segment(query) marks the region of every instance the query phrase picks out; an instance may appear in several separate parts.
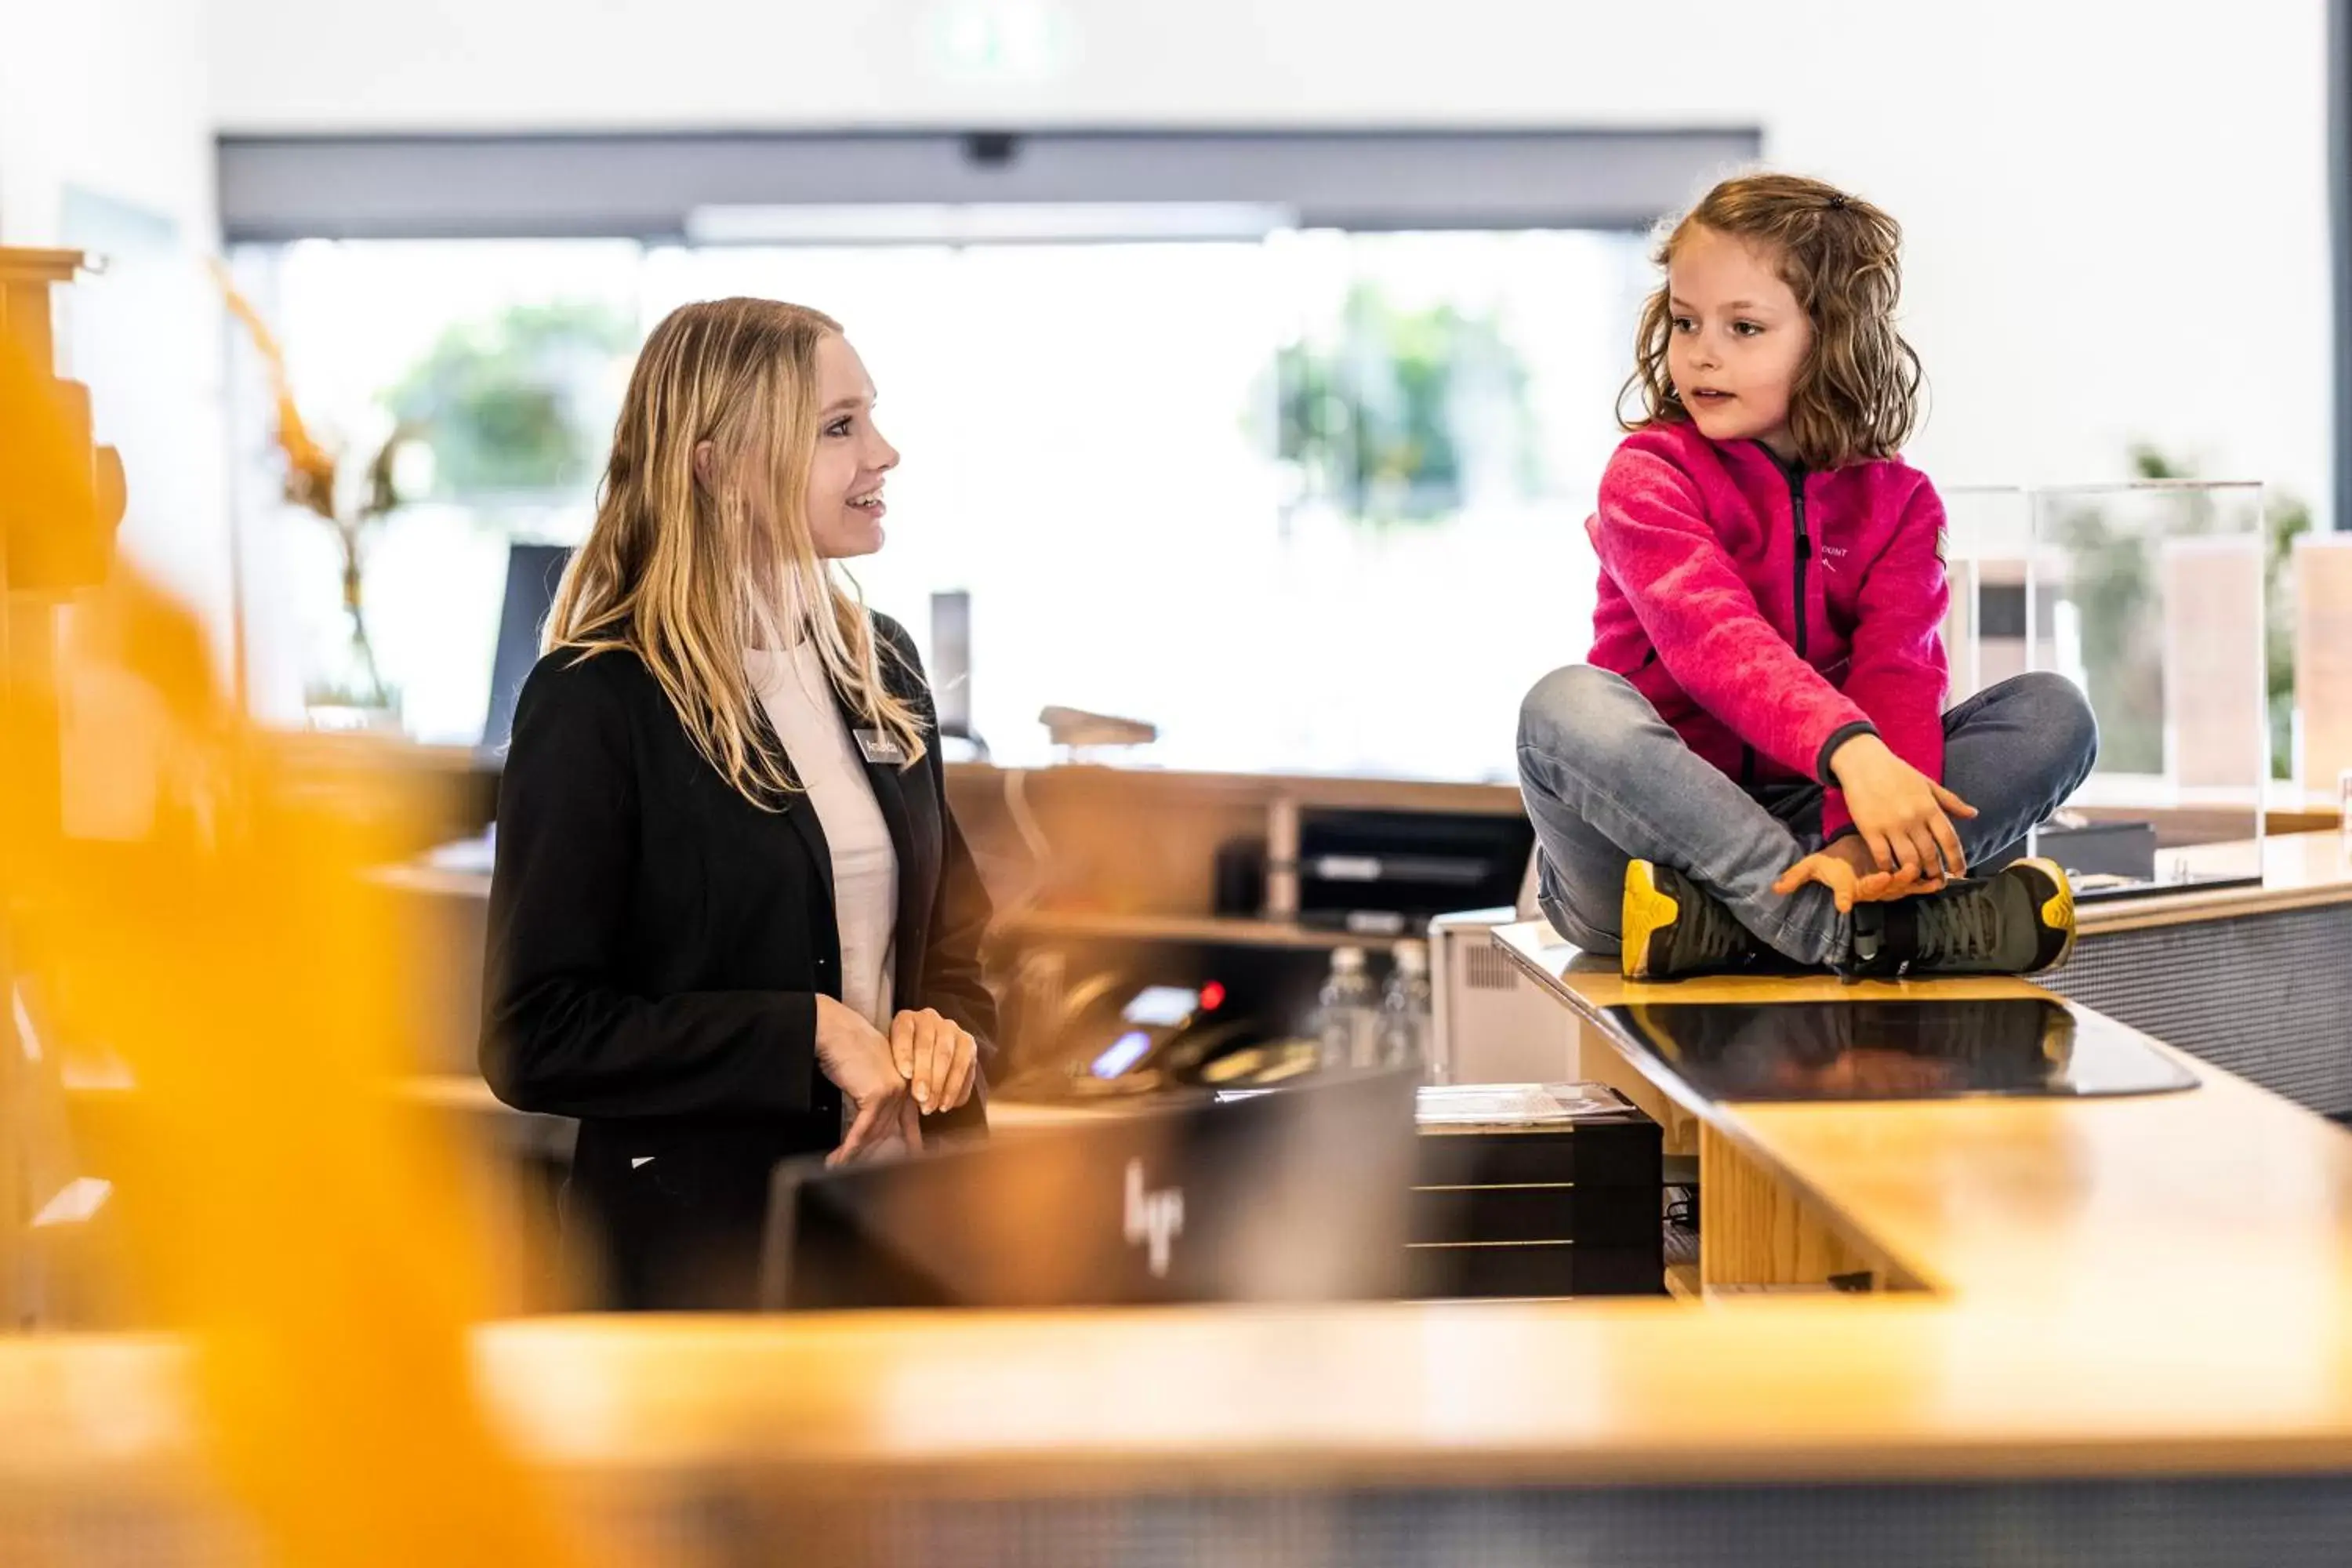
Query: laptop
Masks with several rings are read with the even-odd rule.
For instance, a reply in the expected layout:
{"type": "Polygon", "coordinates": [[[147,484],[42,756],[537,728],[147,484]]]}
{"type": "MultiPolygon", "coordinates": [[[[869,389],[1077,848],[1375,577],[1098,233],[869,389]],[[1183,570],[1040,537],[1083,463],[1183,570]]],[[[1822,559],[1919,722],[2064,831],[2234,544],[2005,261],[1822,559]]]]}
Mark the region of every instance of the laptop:
{"type": "Polygon", "coordinates": [[[760,1298],[765,1310],[1066,1307],[1160,1303],[1392,1299],[1405,1294],[1406,1207],[1415,1163],[1414,1071],[1386,1069],[1319,1076],[1290,1087],[1217,1092],[893,1159],[827,1169],[817,1160],[785,1162],[773,1177],[760,1298]]]}

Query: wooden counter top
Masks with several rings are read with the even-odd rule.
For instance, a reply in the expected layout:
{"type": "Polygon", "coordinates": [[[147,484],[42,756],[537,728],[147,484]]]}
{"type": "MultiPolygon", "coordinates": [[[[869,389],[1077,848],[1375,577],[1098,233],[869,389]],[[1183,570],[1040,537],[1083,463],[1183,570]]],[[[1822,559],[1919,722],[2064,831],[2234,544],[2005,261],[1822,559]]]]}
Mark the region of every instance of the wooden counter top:
{"type": "MultiPolygon", "coordinates": [[[[477,1334],[483,1384],[499,1420],[537,1465],[568,1475],[656,1479],[723,1467],[786,1490],[825,1491],[846,1486],[1004,1496],[1135,1489],[1642,1483],[1664,1479],[1899,1479],[2300,1472],[2352,1468],[2352,1379],[2346,1363],[2344,1271],[2264,1267],[2249,1284],[2298,1294],[2200,1290],[2168,1306],[2155,1300],[2179,1271],[2089,1292],[2057,1279],[2033,1300],[1837,1297],[1720,1301],[1517,1304],[713,1320],[550,1320],[488,1326],[477,1334]]],[[[69,1336],[0,1344],[0,1479],[185,1461],[192,1425],[187,1357],[163,1339],[69,1336]]]]}
{"type": "MultiPolygon", "coordinates": [[[[2078,904],[2078,929],[2086,936],[2251,914],[2269,913],[2352,901],[2352,854],[2341,831],[2330,829],[2270,836],[2261,841],[2261,883],[2078,904]]],[[[2250,868],[2247,842],[2206,845],[2159,853],[2159,869],[2174,867],[2198,871],[2232,873],[2250,868]]]]}
{"type": "MultiPolygon", "coordinates": [[[[2199,1080],[2189,1091],[2100,1099],[1983,1099],[1857,1103],[1708,1103],[1663,1070],[1648,1074],[1683,1105],[1797,1185],[1958,1304],[2038,1309],[2121,1296],[2141,1300],[2133,1313],[2152,1320],[2192,1300],[2267,1298],[2274,1307],[2338,1299],[2352,1280],[2352,1135],[2276,1096],[2158,1044],[2199,1080]]],[[[1603,1010],[1642,999],[1671,1003],[2040,997],[2086,1011],[2017,979],[1847,984],[1834,978],[1706,980],[1662,985],[1630,982],[1560,942],[1541,921],[1501,928],[1496,936],[1516,963],[1597,1026],[1587,1037],[1611,1038],[1603,1010]]],[[[1647,1072],[1653,1059],[1628,1049],[1626,1056],[1647,1072]]]]}

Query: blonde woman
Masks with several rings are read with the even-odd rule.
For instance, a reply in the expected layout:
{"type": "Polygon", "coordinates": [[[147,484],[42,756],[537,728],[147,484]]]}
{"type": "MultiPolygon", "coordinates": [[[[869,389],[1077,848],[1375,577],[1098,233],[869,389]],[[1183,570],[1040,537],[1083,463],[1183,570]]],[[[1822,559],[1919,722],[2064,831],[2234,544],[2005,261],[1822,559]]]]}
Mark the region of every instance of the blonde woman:
{"type": "Polygon", "coordinates": [[[781,1158],[827,1151],[835,1161],[982,1123],[982,1078],[995,1013],[978,961],[989,903],[945,798],[930,696],[906,632],[846,589],[831,563],[880,549],[885,477],[899,458],[874,424],[875,389],[838,324],[813,310],[736,298],[682,306],[654,330],[632,374],[591,532],[568,568],[549,622],[547,650],[520,691],[499,798],[480,1061],[506,1103],[582,1121],[564,1215],[568,1253],[599,1231],[614,1302],[631,1308],[728,1307],[750,1303],[771,1171],[781,1158]]]}

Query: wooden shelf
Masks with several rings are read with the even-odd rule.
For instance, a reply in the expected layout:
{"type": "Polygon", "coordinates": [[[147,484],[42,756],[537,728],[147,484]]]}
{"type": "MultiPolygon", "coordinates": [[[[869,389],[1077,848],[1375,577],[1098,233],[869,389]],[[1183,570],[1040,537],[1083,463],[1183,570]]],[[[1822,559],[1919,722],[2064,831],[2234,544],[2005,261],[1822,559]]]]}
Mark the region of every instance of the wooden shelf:
{"type": "Polygon", "coordinates": [[[1293,923],[1234,917],[1034,910],[1006,916],[999,921],[992,934],[1001,939],[1108,942],[1171,942],[1326,951],[1349,945],[1373,945],[1409,937],[1425,937],[1425,931],[1411,926],[1396,933],[1368,933],[1306,927],[1293,923]]]}
{"type": "Polygon", "coordinates": [[[1262,772],[1218,772],[1066,763],[1025,768],[1003,768],[978,762],[950,762],[946,768],[951,799],[963,791],[1000,795],[1008,776],[1016,774],[1040,796],[1067,795],[1096,798],[1113,797],[1157,805],[1170,802],[1218,803],[1260,808],[1278,797],[1321,808],[1439,812],[1511,816],[1523,810],[1516,782],[1262,772]]]}

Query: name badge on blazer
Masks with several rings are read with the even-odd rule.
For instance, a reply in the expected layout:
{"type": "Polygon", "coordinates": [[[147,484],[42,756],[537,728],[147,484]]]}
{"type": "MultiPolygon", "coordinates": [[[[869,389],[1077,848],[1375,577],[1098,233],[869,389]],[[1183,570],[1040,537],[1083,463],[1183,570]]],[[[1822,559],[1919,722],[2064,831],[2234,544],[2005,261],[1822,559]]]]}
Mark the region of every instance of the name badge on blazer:
{"type": "Polygon", "coordinates": [[[904,749],[896,740],[877,730],[859,730],[855,731],[855,736],[866,763],[874,764],[903,764],[907,760],[904,749]]]}

